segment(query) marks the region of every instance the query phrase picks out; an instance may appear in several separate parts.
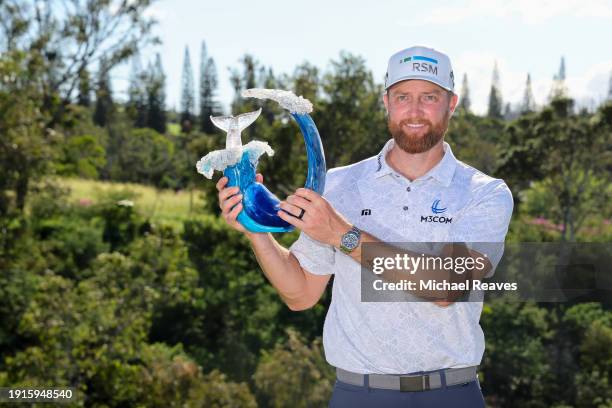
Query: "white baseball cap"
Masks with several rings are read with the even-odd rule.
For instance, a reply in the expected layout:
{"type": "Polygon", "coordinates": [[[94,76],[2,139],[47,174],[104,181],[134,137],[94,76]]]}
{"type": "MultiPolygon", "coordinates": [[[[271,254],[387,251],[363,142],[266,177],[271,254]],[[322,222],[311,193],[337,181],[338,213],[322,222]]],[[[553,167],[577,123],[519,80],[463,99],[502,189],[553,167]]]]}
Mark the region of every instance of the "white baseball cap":
{"type": "Polygon", "coordinates": [[[389,89],[393,85],[404,80],[415,79],[426,80],[454,93],[454,76],[449,57],[445,54],[430,48],[419,46],[415,46],[398,52],[391,56],[388,63],[387,72],[385,78],[385,89],[389,89]]]}

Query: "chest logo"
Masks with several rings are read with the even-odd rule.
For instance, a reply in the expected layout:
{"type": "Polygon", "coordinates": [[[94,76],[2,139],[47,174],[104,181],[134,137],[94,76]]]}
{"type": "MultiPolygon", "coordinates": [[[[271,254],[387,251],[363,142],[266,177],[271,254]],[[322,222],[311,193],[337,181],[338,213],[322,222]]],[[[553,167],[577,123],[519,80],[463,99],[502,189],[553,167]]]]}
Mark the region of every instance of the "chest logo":
{"type": "Polygon", "coordinates": [[[432,202],[431,208],[431,212],[436,215],[431,215],[427,216],[423,215],[419,218],[421,223],[433,223],[448,224],[452,223],[452,217],[447,217],[439,215],[447,211],[447,207],[441,207],[440,204],[441,199],[437,199],[432,202]]]}
{"type": "Polygon", "coordinates": [[[361,216],[366,216],[371,215],[371,209],[362,209],[361,214],[361,216]]]}
{"type": "Polygon", "coordinates": [[[434,200],[431,206],[432,213],[435,214],[440,214],[444,213],[447,209],[446,207],[442,208],[439,207],[440,201],[442,200],[437,199],[435,200],[434,200]]]}

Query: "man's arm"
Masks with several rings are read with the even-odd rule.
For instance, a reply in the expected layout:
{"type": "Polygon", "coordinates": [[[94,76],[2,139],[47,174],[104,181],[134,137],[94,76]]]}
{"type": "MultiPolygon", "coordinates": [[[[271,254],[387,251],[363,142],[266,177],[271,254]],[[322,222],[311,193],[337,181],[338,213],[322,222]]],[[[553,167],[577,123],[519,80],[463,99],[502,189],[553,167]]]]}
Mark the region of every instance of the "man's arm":
{"type": "MultiPolygon", "coordinates": [[[[314,240],[339,248],[342,235],[353,227],[342,215],[337,212],[329,202],[312,190],[301,188],[281,203],[281,209],[293,214],[299,214],[301,209],[306,210],[301,220],[282,211],[277,212],[280,217],[309,235],[314,240]]],[[[419,285],[419,281],[428,279],[445,280],[456,283],[462,283],[469,279],[479,279],[483,277],[491,270],[492,266],[487,260],[484,268],[478,270],[473,267],[461,274],[442,268],[419,268],[411,273],[395,270],[389,270],[383,278],[390,281],[409,280],[419,285]]],[[[463,295],[464,291],[419,290],[410,291],[413,294],[430,301],[439,306],[447,306],[463,295]]],[[[377,243],[382,257],[393,257],[397,254],[404,254],[416,258],[422,255],[410,251],[402,250],[385,243],[366,231],[362,231],[361,243],[377,243]]],[[[484,257],[477,252],[469,249],[462,244],[453,243],[444,248],[443,252],[445,256],[484,257]]],[[[362,244],[359,247],[350,253],[352,259],[370,269],[372,268],[371,260],[362,257],[362,244]]]]}
{"type": "Polygon", "coordinates": [[[287,249],[280,245],[270,234],[248,233],[248,237],[258,262],[266,277],[275,288],[283,300],[291,310],[297,311],[307,309],[315,305],[321,297],[329,281],[331,275],[317,275],[309,273],[301,267],[296,257],[287,249]]]}
{"type": "MultiPolygon", "coordinates": [[[[275,288],[283,300],[291,310],[303,310],[311,307],[318,302],[328,283],[330,275],[321,276],[312,274],[303,269],[293,254],[281,245],[268,233],[253,233],[246,230],[236,219],[242,208],[241,197],[238,187],[225,187],[228,181],[227,177],[221,177],[216,186],[218,191],[219,205],[222,211],[222,216],[231,227],[245,234],[249,240],[258,262],[265,276],[275,288]]],[[[259,173],[255,179],[261,183],[263,179],[259,173]]]]}

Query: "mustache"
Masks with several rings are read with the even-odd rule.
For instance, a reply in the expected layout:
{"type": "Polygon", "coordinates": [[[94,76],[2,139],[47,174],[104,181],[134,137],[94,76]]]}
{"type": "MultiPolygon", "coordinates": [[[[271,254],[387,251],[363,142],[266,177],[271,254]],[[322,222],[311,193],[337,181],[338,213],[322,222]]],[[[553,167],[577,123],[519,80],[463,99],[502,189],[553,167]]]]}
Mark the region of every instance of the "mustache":
{"type": "Polygon", "coordinates": [[[430,120],[425,119],[415,119],[411,120],[405,119],[399,122],[400,128],[401,126],[410,125],[429,125],[431,128],[432,124],[430,120]]]}

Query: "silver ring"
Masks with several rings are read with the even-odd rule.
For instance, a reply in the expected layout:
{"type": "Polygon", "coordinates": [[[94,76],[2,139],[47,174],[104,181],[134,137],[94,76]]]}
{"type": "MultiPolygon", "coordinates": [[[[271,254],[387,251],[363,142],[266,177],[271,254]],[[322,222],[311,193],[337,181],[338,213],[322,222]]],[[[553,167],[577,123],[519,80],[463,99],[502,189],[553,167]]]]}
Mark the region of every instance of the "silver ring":
{"type": "Polygon", "coordinates": [[[305,211],[302,207],[300,214],[296,217],[301,220],[304,214],[305,214],[305,211]]]}

